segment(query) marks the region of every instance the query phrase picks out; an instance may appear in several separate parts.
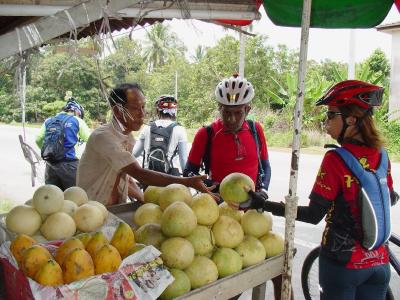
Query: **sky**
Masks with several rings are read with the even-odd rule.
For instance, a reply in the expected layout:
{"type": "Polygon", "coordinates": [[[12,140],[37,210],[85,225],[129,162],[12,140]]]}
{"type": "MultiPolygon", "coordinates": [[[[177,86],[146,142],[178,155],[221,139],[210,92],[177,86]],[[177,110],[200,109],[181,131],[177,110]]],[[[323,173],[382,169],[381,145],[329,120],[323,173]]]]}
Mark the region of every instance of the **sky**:
{"type": "MultiPolygon", "coordinates": [[[[349,58],[350,29],[317,29],[311,28],[310,32],[308,54],[308,59],[312,59],[319,61],[326,59],[330,59],[334,61],[348,62],[349,58]]],[[[220,26],[195,20],[174,20],[163,22],[170,25],[172,31],[176,33],[180,40],[182,40],[188,49],[190,55],[194,54],[194,50],[198,45],[209,46],[214,46],[220,38],[227,34],[230,34],[238,38],[239,34],[231,30],[226,31],[220,26]]],[[[260,11],[262,15],[261,20],[253,22],[253,33],[263,34],[268,36],[267,43],[274,47],[280,44],[286,44],[290,49],[299,50],[301,30],[300,28],[279,27],[274,25],[265,14],[265,11],[261,6],[260,11]]],[[[360,62],[366,58],[377,48],[381,48],[386,54],[389,59],[391,54],[391,35],[386,33],[379,32],[374,29],[354,29],[355,43],[355,61],[360,62]]],[[[400,22],[400,14],[394,5],[390,12],[382,24],[400,22]]],[[[144,29],[135,31],[133,37],[142,39],[144,35],[144,29]]]]}

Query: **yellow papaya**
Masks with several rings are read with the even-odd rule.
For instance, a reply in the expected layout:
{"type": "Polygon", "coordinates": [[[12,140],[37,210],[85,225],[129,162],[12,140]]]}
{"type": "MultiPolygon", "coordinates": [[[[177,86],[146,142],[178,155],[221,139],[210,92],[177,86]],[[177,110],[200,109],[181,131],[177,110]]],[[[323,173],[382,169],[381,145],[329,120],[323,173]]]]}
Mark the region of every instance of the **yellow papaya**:
{"type": "Polygon", "coordinates": [[[117,249],[121,256],[123,258],[127,256],[128,252],[131,248],[135,246],[135,241],[134,234],[131,227],[127,224],[123,222],[120,222],[120,223],[113,235],[111,242],[111,246],[112,244],[117,249]]]}
{"type": "Polygon", "coordinates": [[[109,244],[105,245],[101,248],[101,249],[97,251],[93,259],[94,264],[95,268],[95,274],[100,274],[110,272],[114,272],[118,269],[120,265],[122,260],[120,255],[117,249],[113,246],[109,244]]]}
{"type": "Polygon", "coordinates": [[[35,240],[29,236],[24,234],[20,234],[12,241],[10,245],[10,249],[12,253],[19,265],[21,265],[23,253],[25,250],[31,247],[36,244],[35,240]]]}
{"type": "Polygon", "coordinates": [[[94,266],[93,261],[90,255],[86,250],[82,249],[76,248],[69,253],[66,257],[62,266],[63,275],[64,283],[68,284],[74,281],[80,280],[94,275],[94,266]]]}
{"type": "Polygon", "coordinates": [[[39,283],[43,285],[50,286],[54,286],[63,285],[63,277],[62,270],[60,266],[55,260],[51,259],[45,263],[43,264],[36,274],[34,280],[39,283]]]}
{"type": "Polygon", "coordinates": [[[27,249],[23,252],[21,267],[25,275],[33,279],[36,274],[43,264],[47,262],[48,260],[52,258],[52,257],[48,250],[45,248],[39,245],[33,245],[33,246],[27,249]]]}
{"type": "Polygon", "coordinates": [[[82,233],[75,236],[75,237],[79,239],[83,244],[86,247],[91,238],[91,234],[87,233],[82,233]]]}
{"type": "Polygon", "coordinates": [[[55,259],[59,265],[62,265],[66,256],[73,250],[77,248],[84,249],[86,249],[85,248],[83,244],[79,239],[75,238],[71,238],[71,239],[64,241],[57,250],[56,252],[55,259]]]}
{"type": "Polygon", "coordinates": [[[91,238],[87,244],[85,248],[88,251],[92,258],[93,258],[98,250],[102,247],[107,244],[109,244],[109,242],[105,236],[102,232],[96,232],[91,238]]]}

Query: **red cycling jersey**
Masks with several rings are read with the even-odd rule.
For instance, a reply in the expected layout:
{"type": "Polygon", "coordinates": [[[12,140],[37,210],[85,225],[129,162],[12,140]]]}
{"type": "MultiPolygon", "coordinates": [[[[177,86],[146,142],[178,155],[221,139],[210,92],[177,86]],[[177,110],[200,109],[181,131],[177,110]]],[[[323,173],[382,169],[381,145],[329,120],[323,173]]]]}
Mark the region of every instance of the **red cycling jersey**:
{"type": "MultiPolygon", "coordinates": [[[[311,201],[316,201],[327,204],[330,207],[326,216],[326,225],[322,239],[322,248],[321,253],[344,264],[348,269],[361,269],[388,263],[388,252],[385,244],[375,250],[370,251],[362,247],[360,243],[362,236],[361,220],[360,211],[358,203],[358,197],[360,190],[360,186],[357,180],[338,155],[332,151],[327,153],[324,158],[317,176],[310,198],[311,201]]],[[[350,151],[360,162],[364,168],[371,169],[375,169],[379,166],[380,158],[380,152],[376,149],[368,147],[350,144],[344,144],[342,147],[350,151]]],[[[389,190],[393,192],[393,183],[390,171],[390,164],[389,162],[387,181],[389,190]]]]}
{"type": "MultiPolygon", "coordinates": [[[[210,168],[210,177],[215,182],[220,183],[224,177],[234,172],[240,172],[245,174],[252,178],[256,184],[258,169],[258,159],[256,143],[247,122],[244,122],[240,130],[234,134],[227,131],[223,124],[222,120],[218,119],[212,123],[211,149],[210,154],[211,161],[210,168]]],[[[199,129],[194,138],[191,150],[187,161],[199,167],[205,153],[205,147],[208,140],[207,130],[204,127],[199,129]]],[[[256,128],[261,143],[260,160],[268,160],[266,140],[261,125],[256,121],[256,128]]]]}

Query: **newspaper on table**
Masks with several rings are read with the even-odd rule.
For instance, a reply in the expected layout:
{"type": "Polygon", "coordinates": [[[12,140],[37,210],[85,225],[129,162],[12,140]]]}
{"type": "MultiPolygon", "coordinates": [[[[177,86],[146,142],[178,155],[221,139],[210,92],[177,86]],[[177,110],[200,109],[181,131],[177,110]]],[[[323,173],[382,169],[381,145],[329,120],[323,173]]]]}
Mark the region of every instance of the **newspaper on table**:
{"type": "MultiPolygon", "coordinates": [[[[116,272],[97,275],[65,285],[54,287],[41,285],[29,278],[28,279],[32,294],[35,299],[51,300],[56,299],[101,299],[110,300],[114,299],[149,300],[157,299],[161,294],[174,280],[173,276],[169,272],[164,265],[160,255],[162,253],[152,246],[148,246],[135,253],[125,258],[116,272]]],[[[106,222],[98,231],[103,232],[109,241],[121,220],[110,212],[106,222]]],[[[1,244],[0,249],[0,258],[7,259],[16,269],[20,269],[10,250],[10,241],[6,241],[1,244]]],[[[52,256],[58,247],[51,244],[41,244],[49,250],[52,256]]]]}

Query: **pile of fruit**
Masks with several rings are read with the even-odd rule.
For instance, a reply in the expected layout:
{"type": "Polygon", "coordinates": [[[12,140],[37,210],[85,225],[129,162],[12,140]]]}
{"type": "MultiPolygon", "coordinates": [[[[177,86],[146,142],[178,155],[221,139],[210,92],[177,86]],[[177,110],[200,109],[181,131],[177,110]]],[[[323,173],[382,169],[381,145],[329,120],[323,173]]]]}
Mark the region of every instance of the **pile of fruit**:
{"type": "Polygon", "coordinates": [[[41,242],[56,240],[62,240],[70,238],[79,230],[81,232],[91,232],[95,231],[103,225],[108,216],[108,212],[105,206],[98,202],[89,200],[85,191],[78,187],[71,187],[64,191],[53,185],[45,185],[38,188],[34,193],[32,199],[27,201],[24,205],[19,205],[13,208],[6,216],[6,226],[8,230],[16,234],[24,234],[33,237],[36,241],[41,242]]]}
{"type": "MultiPolygon", "coordinates": [[[[282,253],[284,249],[284,242],[282,237],[272,232],[272,216],[268,213],[260,213],[255,210],[250,210],[245,213],[234,209],[225,202],[218,206],[214,199],[208,194],[199,194],[193,197],[187,187],[177,184],[172,184],[166,187],[148,187],[144,194],[145,203],[134,212],[133,219],[138,228],[135,232],[136,248],[146,245],[153,245],[162,252],[162,259],[176,280],[167,288],[161,296],[163,300],[175,298],[189,291],[200,287],[240,271],[244,268],[259,263],[265,259],[282,253]]],[[[244,189],[255,189],[251,179],[242,174],[236,174],[225,181],[223,190],[226,196],[231,202],[241,202],[246,200],[247,193],[244,189]]]]}
{"type": "Polygon", "coordinates": [[[127,256],[132,252],[135,245],[134,236],[133,232],[130,226],[125,223],[121,222],[115,231],[111,240],[109,242],[102,232],[97,232],[93,234],[83,233],[72,238],[66,240],[58,247],[53,255],[43,246],[39,244],[30,236],[23,234],[18,235],[10,244],[10,249],[20,268],[24,273],[28,277],[43,285],[50,286],[56,286],[66,284],[95,275],[115,271],[119,268],[122,259],[127,256]]]}

